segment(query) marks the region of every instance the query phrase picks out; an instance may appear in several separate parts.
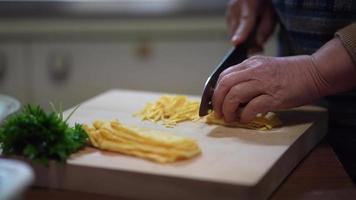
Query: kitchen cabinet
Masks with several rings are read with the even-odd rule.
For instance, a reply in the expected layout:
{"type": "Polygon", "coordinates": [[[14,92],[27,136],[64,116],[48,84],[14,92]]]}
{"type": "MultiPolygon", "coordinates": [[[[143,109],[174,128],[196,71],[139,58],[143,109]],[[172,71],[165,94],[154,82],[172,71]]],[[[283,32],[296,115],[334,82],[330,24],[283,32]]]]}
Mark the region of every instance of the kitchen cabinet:
{"type": "MultiPolygon", "coordinates": [[[[2,62],[6,62],[6,74],[1,77],[1,66],[0,70],[0,81],[1,93],[7,93],[18,98],[24,103],[32,103],[39,104],[45,108],[49,109],[49,102],[57,103],[63,103],[64,108],[68,108],[82,101],[106,90],[113,88],[156,91],[168,93],[179,93],[200,95],[204,82],[211,72],[231,46],[226,35],[225,20],[222,16],[198,17],[190,17],[111,19],[26,19],[0,20],[0,38],[4,44],[0,46],[0,67],[2,62]]],[[[275,48],[272,41],[267,49],[267,55],[273,55],[275,48]]]]}
{"type": "Polygon", "coordinates": [[[157,91],[171,93],[200,94],[203,84],[211,71],[221,58],[228,47],[227,43],[217,40],[184,41],[166,40],[146,40],[141,42],[119,41],[113,41],[103,42],[67,42],[35,43],[30,47],[33,53],[33,102],[37,102],[45,106],[50,101],[55,102],[62,101],[65,107],[75,104],[108,89],[116,88],[157,91]]]}
{"type": "Polygon", "coordinates": [[[27,83],[28,83],[32,77],[28,76],[30,70],[30,66],[28,64],[28,58],[25,53],[26,49],[24,43],[4,42],[0,42],[0,93],[10,95],[15,97],[22,102],[27,102],[29,98],[31,89],[27,83]]]}

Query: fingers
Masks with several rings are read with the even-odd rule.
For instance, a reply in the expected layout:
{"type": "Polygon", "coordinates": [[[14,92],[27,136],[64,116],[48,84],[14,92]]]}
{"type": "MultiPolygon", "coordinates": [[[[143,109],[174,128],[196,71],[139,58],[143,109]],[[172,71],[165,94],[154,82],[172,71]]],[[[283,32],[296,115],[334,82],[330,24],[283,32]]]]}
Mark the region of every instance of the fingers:
{"type": "Polygon", "coordinates": [[[227,23],[229,36],[232,37],[239,24],[241,11],[241,0],[230,0],[229,4],[228,2],[227,15],[227,23]]]}
{"type": "Polygon", "coordinates": [[[218,117],[222,117],[223,113],[222,112],[222,105],[227,94],[232,87],[238,84],[246,81],[249,80],[248,72],[247,74],[246,71],[236,71],[238,72],[233,72],[224,76],[217,84],[214,91],[212,99],[213,106],[214,110],[218,117]]]}
{"type": "Polygon", "coordinates": [[[235,6],[232,6],[228,8],[227,15],[227,23],[228,33],[229,37],[232,37],[239,24],[240,18],[240,14],[239,16],[240,10],[240,8],[235,6]]]}
{"type": "Polygon", "coordinates": [[[257,96],[262,92],[258,86],[254,81],[248,81],[239,84],[232,87],[227,94],[224,99],[222,108],[225,121],[230,122],[234,121],[238,117],[237,114],[237,110],[240,104],[245,103],[246,103],[252,99],[257,96]]]}
{"type": "Polygon", "coordinates": [[[251,1],[245,0],[246,1],[238,0],[232,0],[229,2],[227,16],[228,29],[231,36],[231,40],[234,45],[238,45],[245,41],[252,30],[255,24],[256,20],[256,3],[255,1],[251,1]]]}
{"type": "Polygon", "coordinates": [[[256,65],[260,65],[260,62],[256,62],[254,61],[261,57],[258,56],[253,56],[245,60],[241,63],[230,67],[224,70],[219,76],[217,83],[219,83],[222,79],[223,78],[228,74],[233,73],[231,72],[236,72],[240,71],[240,72],[244,70],[256,67],[256,65]]]}
{"type": "Polygon", "coordinates": [[[245,70],[247,67],[247,66],[243,64],[245,63],[240,63],[242,64],[235,65],[228,68],[223,71],[219,76],[217,83],[219,83],[224,76],[226,76],[226,75],[231,73],[234,72],[245,70]]]}
{"type": "Polygon", "coordinates": [[[252,99],[245,107],[242,111],[240,121],[243,123],[247,123],[254,119],[258,113],[265,113],[269,111],[272,111],[274,107],[274,98],[268,95],[264,94],[263,95],[257,96],[257,97],[252,99]]]}
{"type": "Polygon", "coordinates": [[[227,18],[227,24],[228,32],[228,36],[231,37],[233,36],[234,32],[238,26],[239,22],[239,18],[238,16],[234,16],[228,15],[227,18]]]}
{"type": "Polygon", "coordinates": [[[256,18],[253,14],[252,16],[248,15],[248,16],[240,18],[240,22],[236,30],[233,35],[231,40],[234,45],[238,45],[245,41],[255,25],[256,18]]]}
{"type": "MultiPolygon", "coordinates": [[[[251,1],[231,0],[228,6],[227,20],[229,35],[231,35],[231,41],[234,45],[238,45],[245,41],[255,25],[257,20],[257,16],[259,16],[260,21],[256,31],[256,41],[257,47],[261,47],[267,40],[273,32],[276,22],[277,17],[275,12],[270,2],[263,3],[255,1],[251,1]]],[[[257,49],[259,52],[260,48],[257,49]]]]}
{"type": "Polygon", "coordinates": [[[263,46],[264,44],[272,34],[273,32],[277,21],[275,12],[270,4],[266,9],[264,9],[261,15],[259,24],[258,24],[257,28],[256,37],[256,41],[255,41],[258,46],[263,46]]]}

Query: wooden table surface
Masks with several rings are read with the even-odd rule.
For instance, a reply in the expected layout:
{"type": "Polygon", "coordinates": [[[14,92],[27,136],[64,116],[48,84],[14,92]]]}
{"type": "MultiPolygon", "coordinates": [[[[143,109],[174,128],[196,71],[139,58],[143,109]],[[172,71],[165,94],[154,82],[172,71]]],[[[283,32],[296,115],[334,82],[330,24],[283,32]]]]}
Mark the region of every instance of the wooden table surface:
{"type": "MultiPolygon", "coordinates": [[[[328,200],[335,199],[356,199],[356,189],[351,180],[345,171],[329,144],[325,141],[323,141],[299,164],[272,195],[270,199],[274,200],[309,199],[313,200],[316,199],[328,200]]],[[[50,190],[42,188],[31,188],[25,195],[25,199],[30,200],[45,200],[49,199],[53,200],[72,199],[79,199],[92,200],[96,199],[105,200],[130,200],[127,198],[116,198],[107,196],[78,192],[58,190],[50,190]]]]}

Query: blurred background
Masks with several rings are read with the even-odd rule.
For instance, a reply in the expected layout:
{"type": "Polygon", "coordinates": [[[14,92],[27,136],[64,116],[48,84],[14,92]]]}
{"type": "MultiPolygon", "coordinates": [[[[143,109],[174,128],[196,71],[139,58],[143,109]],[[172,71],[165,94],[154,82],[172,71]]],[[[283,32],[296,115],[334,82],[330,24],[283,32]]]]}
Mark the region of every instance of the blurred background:
{"type": "MultiPolygon", "coordinates": [[[[225,18],[225,10],[228,0],[88,0],[50,0],[34,1],[28,0],[16,1],[0,1],[0,93],[13,96],[18,99],[24,104],[30,103],[39,104],[45,108],[49,109],[49,102],[58,103],[63,103],[64,108],[68,108],[104,91],[113,88],[156,91],[167,93],[178,93],[200,95],[206,79],[231,46],[226,33],[225,18]]],[[[265,50],[266,55],[276,55],[275,38],[271,39],[265,50]]]]}

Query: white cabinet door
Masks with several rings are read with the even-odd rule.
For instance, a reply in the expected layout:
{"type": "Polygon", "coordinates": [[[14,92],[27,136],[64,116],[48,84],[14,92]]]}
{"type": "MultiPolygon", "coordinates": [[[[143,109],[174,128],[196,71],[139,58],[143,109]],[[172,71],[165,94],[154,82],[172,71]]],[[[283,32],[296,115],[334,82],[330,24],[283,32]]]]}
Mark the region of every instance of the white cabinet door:
{"type": "Polygon", "coordinates": [[[27,57],[25,45],[18,43],[0,42],[0,93],[3,94],[10,95],[18,99],[23,103],[27,103],[28,100],[28,96],[30,92],[31,88],[29,84],[27,84],[31,77],[30,76],[31,72],[30,66],[26,66],[27,61],[27,57]]]}
{"type": "Polygon", "coordinates": [[[65,108],[69,107],[101,92],[109,89],[116,88],[157,91],[171,93],[200,94],[206,79],[212,70],[218,63],[230,46],[223,40],[166,40],[150,41],[146,40],[142,42],[128,41],[107,41],[53,42],[35,43],[31,46],[33,66],[33,102],[38,103],[47,108],[50,101],[55,103],[62,102],[65,108]]]}

